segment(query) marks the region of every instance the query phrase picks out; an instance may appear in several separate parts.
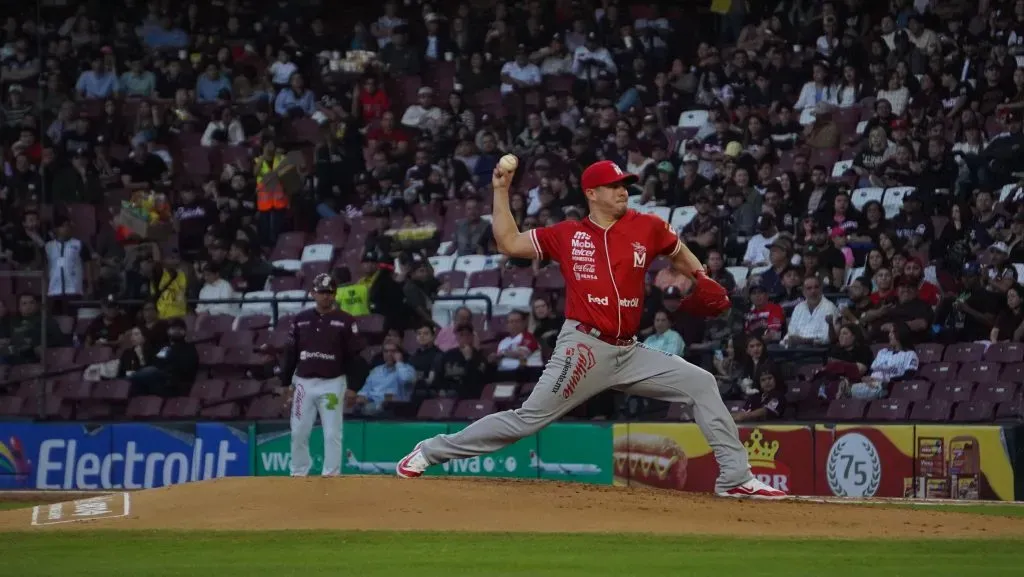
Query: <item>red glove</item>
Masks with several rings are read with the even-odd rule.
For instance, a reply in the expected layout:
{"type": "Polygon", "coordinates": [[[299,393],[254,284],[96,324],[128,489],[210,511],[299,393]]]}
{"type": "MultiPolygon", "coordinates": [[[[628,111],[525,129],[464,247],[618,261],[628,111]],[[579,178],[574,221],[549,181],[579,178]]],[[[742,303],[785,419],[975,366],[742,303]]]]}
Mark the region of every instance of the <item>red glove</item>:
{"type": "Polygon", "coordinates": [[[716,282],[708,277],[703,270],[696,273],[693,287],[689,293],[680,303],[680,310],[695,316],[710,318],[717,317],[730,309],[731,303],[726,289],[716,282]]]}

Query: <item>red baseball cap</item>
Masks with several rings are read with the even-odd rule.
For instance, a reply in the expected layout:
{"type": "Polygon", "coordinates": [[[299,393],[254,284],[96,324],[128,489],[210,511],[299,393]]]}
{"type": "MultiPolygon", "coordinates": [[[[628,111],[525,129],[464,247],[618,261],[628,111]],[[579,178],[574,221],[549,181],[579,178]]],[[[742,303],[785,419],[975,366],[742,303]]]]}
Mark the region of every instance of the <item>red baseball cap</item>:
{"type": "Polygon", "coordinates": [[[581,186],[583,190],[616,184],[621,184],[626,185],[635,183],[639,180],[635,175],[625,172],[616,164],[612,161],[606,160],[593,163],[585,169],[581,177],[581,186]]]}

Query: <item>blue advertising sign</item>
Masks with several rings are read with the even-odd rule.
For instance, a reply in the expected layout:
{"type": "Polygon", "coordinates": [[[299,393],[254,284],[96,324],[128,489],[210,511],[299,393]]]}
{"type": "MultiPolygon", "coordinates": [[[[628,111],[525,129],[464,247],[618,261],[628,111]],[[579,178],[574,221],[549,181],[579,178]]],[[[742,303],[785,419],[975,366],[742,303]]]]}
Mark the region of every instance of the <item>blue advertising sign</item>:
{"type": "Polygon", "coordinates": [[[251,471],[247,431],[243,428],[216,423],[155,425],[141,424],[121,424],[98,426],[79,425],[15,424],[0,424],[0,487],[63,490],[124,489],[149,488],[226,476],[250,475],[251,471]]]}

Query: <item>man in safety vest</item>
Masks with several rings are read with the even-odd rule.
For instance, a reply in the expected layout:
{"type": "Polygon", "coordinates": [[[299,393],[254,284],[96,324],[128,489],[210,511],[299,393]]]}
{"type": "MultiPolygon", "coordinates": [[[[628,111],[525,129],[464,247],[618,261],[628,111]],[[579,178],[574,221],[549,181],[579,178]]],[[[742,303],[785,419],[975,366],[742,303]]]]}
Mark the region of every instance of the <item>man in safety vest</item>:
{"type": "Polygon", "coordinates": [[[277,174],[270,175],[271,171],[279,169],[286,158],[278,149],[274,141],[269,139],[264,142],[262,155],[254,160],[254,170],[256,181],[257,209],[258,213],[257,224],[259,231],[260,241],[263,246],[272,247],[276,244],[277,237],[283,229],[289,205],[289,199],[277,174]]]}

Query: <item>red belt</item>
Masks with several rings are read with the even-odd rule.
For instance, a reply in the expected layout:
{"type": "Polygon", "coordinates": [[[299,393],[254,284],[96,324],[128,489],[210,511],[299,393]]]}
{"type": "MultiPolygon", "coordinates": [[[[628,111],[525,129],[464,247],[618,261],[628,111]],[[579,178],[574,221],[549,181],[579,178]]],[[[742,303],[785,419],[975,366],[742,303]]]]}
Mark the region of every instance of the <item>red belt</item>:
{"type": "Polygon", "coordinates": [[[613,346],[629,346],[635,343],[635,338],[623,339],[602,334],[599,330],[583,323],[578,323],[576,326],[576,330],[613,346]]]}

